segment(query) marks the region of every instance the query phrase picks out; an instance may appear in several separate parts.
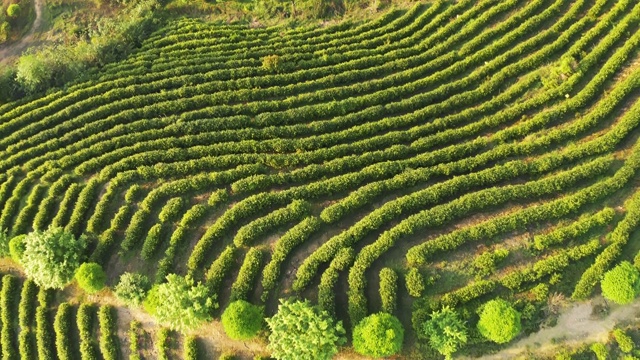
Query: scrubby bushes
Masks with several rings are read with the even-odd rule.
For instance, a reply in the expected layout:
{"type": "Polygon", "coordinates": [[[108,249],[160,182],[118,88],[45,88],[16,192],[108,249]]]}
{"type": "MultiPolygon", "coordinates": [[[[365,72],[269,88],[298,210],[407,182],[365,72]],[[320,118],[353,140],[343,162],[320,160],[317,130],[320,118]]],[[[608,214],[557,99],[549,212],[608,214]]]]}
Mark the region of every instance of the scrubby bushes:
{"type": "Polygon", "coordinates": [[[480,318],[477,327],[479,331],[483,336],[492,341],[500,344],[509,342],[519,334],[521,329],[521,316],[519,312],[513,308],[511,304],[501,299],[496,299],[490,301],[483,306],[480,314],[480,318]]]}
{"type": "Polygon", "coordinates": [[[156,339],[156,351],[158,355],[158,360],[169,360],[170,335],[170,330],[167,328],[162,328],[157,332],[156,339]]]}
{"type": "Polygon", "coordinates": [[[425,322],[422,328],[422,335],[429,339],[430,346],[446,357],[446,359],[450,359],[453,353],[454,353],[467,343],[468,338],[467,329],[463,322],[455,311],[449,307],[445,307],[440,310],[433,311],[429,320],[425,322]]]}
{"type": "Polygon", "coordinates": [[[195,282],[189,277],[183,277],[173,274],[171,274],[166,277],[167,282],[157,285],[155,313],[155,317],[162,323],[177,331],[184,332],[190,331],[197,328],[205,322],[211,320],[211,311],[215,308],[217,308],[216,297],[209,294],[209,290],[205,286],[195,282]]]}
{"type": "Polygon", "coordinates": [[[408,293],[413,297],[421,297],[425,289],[425,279],[417,268],[411,266],[405,276],[405,283],[408,293]]]}
{"type": "Polygon", "coordinates": [[[601,283],[602,293],[606,298],[619,304],[630,304],[640,293],[640,271],[630,263],[628,261],[624,261],[611,270],[605,273],[601,283]]]}
{"type": "Polygon", "coordinates": [[[383,268],[379,273],[380,283],[380,287],[379,289],[382,306],[381,304],[382,311],[391,314],[394,312],[397,304],[397,289],[398,277],[396,273],[393,269],[389,268],[383,268]]]}
{"type": "Polygon", "coordinates": [[[238,274],[236,281],[232,284],[231,291],[231,300],[238,300],[242,299],[246,300],[249,294],[250,290],[254,288],[254,284],[262,263],[263,252],[258,248],[251,248],[247,253],[238,274]]]}
{"type": "Polygon", "coordinates": [[[199,354],[199,350],[196,336],[186,336],[184,340],[183,349],[183,360],[197,360],[200,358],[199,354]]]}
{"type": "Polygon", "coordinates": [[[620,350],[624,353],[631,353],[634,349],[634,342],[632,338],[628,335],[621,329],[615,329],[611,332],[613,337],[617,343],[620,350]]]}
{"type": "Polygon", "coordinates": [[[72,310],[71,305],[66,302],[59,305],[54,321],[55,340],[57,355],[60,360],[70,360],[74,358],[71,346],[73,342],[71,336],[72,310]]]}
{"type": "Polygon", "coordinates": [[[119,281],[114,290],[117,297],[128,305],[133,306],[140,306],[146,297],[151,285],[147,277],[143,274],[126,272],[120,276],[119,281]]]}
{"type": "Polygon", "coordinates": [[[90,294],[96,293],[104,288],[107,279],[106,274],[100,265],[96,263],[83,263],[76,272],[75,277],[77,281],[79,286],[85,291],[90,294]]]}
{"type": "Polygon", "coordinates": [[[247,340],[255,337],[262,328],[264,321],[264,315],[262,307],[254,305],[244,300],[237,300],[230,303],[223,313],[221,319],[225,332],[229,337],[235,340],[247,340]]]}
{"type": "Polygon", "coordinates": [[[404,339],[404,329],[398,318],[386,313],[381,313],[368,316],[355,326],[353,333],[353,346],[357,353],[375,358],[381,358],[397,354],[401,351],[404,339]]]}
{"type": "Polygon", "coordinates": [[[18,279],[12,275],[4,275],[2,278],[2,289],[0,293],[0,318],[2,326],[0,333],[0,342],[3,359],[18,359],[18,348],[14,337],[15,335],[15,302],[19,287],[18,279]]]}
{"type": "Polygon", "coordinates": [[[99,359],[93,338],[94,312],[94,306],[84,303],[79,306],[76,319],[77,326],[79,330],[80,352],[82,360],[95,360],[99,359]]]}

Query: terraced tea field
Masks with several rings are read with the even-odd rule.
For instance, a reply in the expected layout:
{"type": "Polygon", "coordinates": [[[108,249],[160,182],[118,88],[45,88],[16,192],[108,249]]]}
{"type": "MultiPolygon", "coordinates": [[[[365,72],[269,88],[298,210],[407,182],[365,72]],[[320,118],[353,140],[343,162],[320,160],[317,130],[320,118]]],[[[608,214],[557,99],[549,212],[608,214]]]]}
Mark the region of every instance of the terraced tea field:
{"type": "MultiPolygon", "coordinates": [[[[640,219],[640,146],[638,142],[640,70],[638,65],[640,3],[630,0],[462,0],[418,3],[409,10],[395,10],[368,22],[297,28],[216,25],[189,19],[175,21],[152,36],[132,56],[64,89],[0,106],[0,227],[13,236],[57,226],[90,240],[89,260],[104,265],[111,285],[123,271],[139,271],[161,283],[169,273],[189,274],[218,295],[221,310],[234,298],[266,305],[267,316],[276,312],[278,299],[297,294],[320,305],[351,328],[369,314],[385,311],[398,316],[405,326],[405,358],[415,358],[410,349],[427,344],[413,329],[433,310],[448,305],[461,311],[470,325],[478,321],[474,308],[495,297],[510,298],[523,313],[523,329],[536,330],[540,299],[556,291],[580,300],[593,295],[602,274],[622,260],[632,260],[639,248],[633,235],[640,219]]],[[[31,319],[12,329],[2,313],[2,344],[22,344],[31,319]]],[[[485,341],[471,333],[470,349],[485,341]]],[[[27,313],[45,326],[40,310],[27,313]]]]}

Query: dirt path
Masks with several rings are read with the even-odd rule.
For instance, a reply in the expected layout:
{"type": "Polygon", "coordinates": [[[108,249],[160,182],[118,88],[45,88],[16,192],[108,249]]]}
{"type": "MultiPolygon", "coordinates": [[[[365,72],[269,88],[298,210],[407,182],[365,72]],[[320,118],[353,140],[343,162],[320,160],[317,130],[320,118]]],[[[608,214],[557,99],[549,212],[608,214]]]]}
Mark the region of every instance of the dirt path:
{"type": "Polygon", "coordinates": [[[601,298],[589,302],[576,304],[566,309],[560,316],[556,326],[543,329],[515,343],[508,348],[493,355],[483,357],[483,359],[512,359],[524,352],[528,348],[537,352],[544,352],[549,351],[556,346],[553,340],[567,344],[578,344],[588,342],[606,341],[608,334],[616,324],[629,321],[637,321],[640,317],[640,298],[630,305],[620,306],[611,306],[609,313],[603,317],[593,317],[593,302],[602,302],[601,298]]]}
{"type": "Polygon", "coordinates": [[[34,4],[36,17],[30,29],[25,36],[16,42],[0,46],[0,64],[15,56],[19,56],[26,48],[32,44],[43,23],[44,0],[34,0],[34,4]]]}

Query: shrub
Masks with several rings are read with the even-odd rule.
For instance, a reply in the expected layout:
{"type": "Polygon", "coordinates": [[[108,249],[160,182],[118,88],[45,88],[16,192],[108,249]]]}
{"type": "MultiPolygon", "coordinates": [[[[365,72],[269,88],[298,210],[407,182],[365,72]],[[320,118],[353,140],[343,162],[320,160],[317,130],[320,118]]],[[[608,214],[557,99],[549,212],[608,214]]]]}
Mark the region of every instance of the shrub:
{"type": "Polygon", "coordinates": [[[380,272],[379,276],[380,278],[380,286],[379,290],[382,304],[382,311],[391,314],[395,311],[397,300],[397,285],[398,277],[396,273],[393,269],[389,268],[383,268],[380,272]]]}
{"type": "Polygon", "coordinates": [[[282,59],[277,55],[268,55],[270,56],[265,56],[262,61],[262,64],[263,68],[271,72],[278,72],[282,66],[282,59]]]}
{"type": "Polygon", "coordinates": [[[590,346],[590,348],[595,355],[597,359],[598,360],[607,360],[608,358],[608,351],[605,344],[600,343],[595,343],[590,346]]]}
{"type": "Polygon", "coordinates": [[[26,247],[24,242],[26,235],[19,235],[12,238],[9,242],[9,252],[11,259],[20,264],[22,260],[22,257],[26,247]]]}
{"type": "Polygon", "coordinates": [[[117,297],[128,305],[133,306],[140,306],[145,299],[150,288],[150,281],[144,274],[126,272],[120,276],[119,281],[114,290],[117,297]]]}
{"type": "Polygon", "coordinates": [[[629,262],[623,260],[619,265],[607,272],[605,274],[601,282],[602,293],[604,297],[619,304],[630,304],[640,293],[640,271],[629,262]]]}
{"type": "Polygon", "coordinates": [[[207,287],[198,283],[197,285],[190,277],[182,277],[174,274],[170,274],[166,277],[167,282],[157,286],[157,300],[155,308],[155,316],[160,322],[165,324],[170,328],[181,332],[185,332],[193,330],[199,327],[202,323],[211,320],[211,311],[218,306],[215,301],[216,297],[209,295],[207,287]]]}
{"type": "Polygon", "coordinates": [[[618,345],[618,346],[623,353],[631,353],[634,348],[634,343],[631,337],[625,333],[622,329],[614,329],[612,334],[618,345]]]}
{"type": "Polygon", "coordinates": [[[371,314],[356,325],[353,331],[353,344],[355,351],[363,355],[378,358],[390,356],[398,353],[401,351],[404,338],[404,330],[402,325],[396,317],[386,313],[371,314]]]}
{"type": "Polygon", "coordinates": [[[106,274],[100,265],[96,263],[83,263],[78,269],[76,273],[75,277],[80,287],[86,292],[90,294],[95,293],[103,289],[105,285],[107,279],[106,274]]]}
{"type": "Polygon", "coordinates": [[[71,346],[71,333],[72,309],[69,303],[66,302],[59,305],[54,321],[55,340],[57,355],[60,360],[68,360],[73,358],[71,346]]]}
{"type": "Polygon", "coordinates": [[[197,360],[199,357],[199,350],[197,342],[197,338],[194,336],[187,336],[184,341],[183,348],[183,360],[197,360]]]}
{"type": "Polygon", "coordinates": [[[268,347],[273,357],[282,360],[294,360],[304,358],[322,360],[331,359],[338,351],[338,346],[345,343],[345,331],[340,321],[336,322],[327,313],[316,306],[312,306],[308,301],[294,301],[281,299],[278,311],[273,317],[266,319],[268,325],[271,331],[268,347]]]}
{"type": "Polygon", "coordinates": [[[264,320],[263,308],[252,304],[244,300],[238,300],[229,304],[223,313],[221,319],[225,332],[229,337],[235,340],[247,340],[255,337],[262,328],[264,320]]]}
{"type": "Polygon", "coordinates": [[[22,258],[22,262],[26,275],[33,280],[39,286],[47,289],[50,288],[62,289],[72,280],[76,270],[80,264],[83,257],[83,253],[85,248],[85,241],[84,237],[76,238],[71,234],[66,232],[61,228],[51,227],[43,232],[37,231],[30,233],[24,238],[25,248],[22,258]]]}
{"type": "Polygon", "coordinates": [[[7,7],[7,15],[11,18],[17,18],[20,14],[21,9],[19,5],[20,4],[12,4],[7,7]]]}
{"type": "Polygon", "coordinates": [[[509,253],[509,251],[505,249],[499,249],[494,252],[486,252],[477,257],[476,258],[473,263],[474,267],[477,269],[479,276],[485,276],[493,273],[496,269],[497,264],[507,257],[509,253]]]}
{"type": "Polygon", "coordinates": [[[465,325],[459,318],[457,313],[449,307],[446,306],[439,311],[432,312],[430,320],[426,321],[423,327],[423,335],[427,337],[431,346],[448,359],[462,346],[467,343],[467,330],[465,325]]]}
{"type": "Polygon", "coordinates": [[[158,354],[158,360],[169,360],[170,334],[170,330],[166,328],[161,328],[157,333],[156,350],[158,354]]]}
{"type": "Polygon", "coordinates": [[[425,281],[422,275],[417,268],[411,267],[407,273],[405,277],[406,287],[409,294],[413,297],[421,297],[425,289],[425,281]]]}
{"type": "Polygon", "coordinates": [[[509,342],[519,334],[521,329],[521,314],[513,308],[507,301],[500,299],[494,299],[484,305],[480,314],[480,319],[477,325],[479,331],[481,335],[490,340],[500,344],[509,342]]]}
{"type": "Polygon", "coordinates": [[[246,299],[250,291],[254,288],[254,284],[262,263],[263,252],[258,248],[254,248],[249,249],[246,255],[237,277],[236,281],[232,284],[231,291],[231,301],[243,299],[246,299]]]}
{"type": "Polygon", "coordinates": [[[101,352],[105,360],[118,360],[119,354],[119,349],[117,331],[117,326],[114,309],[110,305],[101,306],[98,312],[98,316],[100,331],[99,343],[101,352]]]}

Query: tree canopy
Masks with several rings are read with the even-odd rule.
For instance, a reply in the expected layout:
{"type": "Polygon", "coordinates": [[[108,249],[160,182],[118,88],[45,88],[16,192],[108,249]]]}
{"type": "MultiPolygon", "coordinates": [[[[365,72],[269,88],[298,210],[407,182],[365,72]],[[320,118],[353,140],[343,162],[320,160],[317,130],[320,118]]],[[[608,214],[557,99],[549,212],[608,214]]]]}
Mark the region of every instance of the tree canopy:
{"type": "Polygon", "coordinates": [[[138,273],[134,273],[126,272],[121,275],[119,281],[114,290],[116,296],[128,305],[138,306],[141,305],[146,296],[150,288],[150,281],[146,276],[138,273]]]}
{"type": "Polygon", "coordinates": [[[425,322],[423,328],[424,335],[429,338],[429,342],[431,346],[448,359],[450,359],[452,354],[456,352],[462,346],[467,343],[467,328],[454,310],[447,306],[439,310],[432,312],[431,319],[425,322]]]}
{"type": "Polygon", "coordinates": [[[105,285],[107,279],[106,274],[100,265],[96,263],[83,263],[78,269],[75,275],[76,280],[81,288],[88,293],[94,293],[99,291],[103,289],[105,285]]]}
{"type": "Polygon", "coordinates": [[[344,329],[340,321],[336,322],[328,313],[316,306],[312,306],[308,301],[294,301],[281,299],[278,311],[273,317],[266,319],[268,325],[271,331],[268,347],[273,357],[280,360],[315,359],[320,360],[331,359],[338,351],[338,347],[346,342],[344,329]]]}
{"type": "Polygon", "coordinates": [[[206,286],[200,284],[196,284],[190,277],[184,277],[174,274],[170,274],[166,276],[167,282],[158,285],[156,294],[158,301],[157,301],[154,314],[159,321],[165,324],[170,328],[184,333],[195,329],[202,325],[203,323],[212,320],[211,311],[218,306],[215,300],[215,296],[210,295],[206,286]]]}
{"type": "Polygon", "coordinates": [[[221,319],[225,332],[230,338],[237,340],[247,340],[255,337],[262,328],[264,320],[264,315],[262,307],[254,305],[244,300],[238,300],[230,303],[223,313],[221,319]]]}
{"type": "Polygon", "coordinates": [[[482,309],[477,327],[482,336],[490,340],[500,344],[509,342],[519,334],[521,330],[521,315],[518,311],[514,309],[510,303],[502,299],[495,299],[486,303],[482,309]]]}
{"type": "Polygon", "coordinates": [[[629,262],[627,261],[623,261],[605,274],[601,282],[602,293],[604,297],[618,304],[630,304],[640,293],[640,271],[629,262]]]}
{"type": "Polygon", "coordinates": [[[21,262],[24,268],[26,275],[30,278],[39,286],[47,289],[52,288],[61,289],[65,287],[73,278],[77,269],[81,263],[84,254],[85,244],[84,236],[76,239],[74,235],[66,232],[62,228],[56,227],[51,227],[44,231],[35,231],[27,235],[24,239],[24,251],[22,255],[21,262]]]}
{"type": "Polygon", "coordinates": [[[396,354],[401,351],[404,338],[404,330],[402,325],[396,317],[387,313],[380,313],[370,315],[362,320],[354,329],[353,334],[353,345],[355,350],[360,354],[377,358],[385,357],[396,354]]]}

